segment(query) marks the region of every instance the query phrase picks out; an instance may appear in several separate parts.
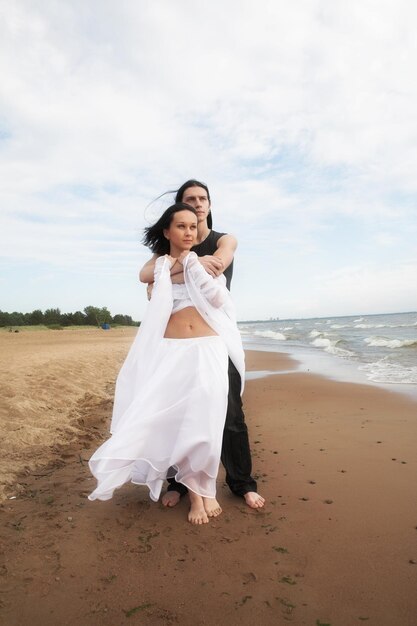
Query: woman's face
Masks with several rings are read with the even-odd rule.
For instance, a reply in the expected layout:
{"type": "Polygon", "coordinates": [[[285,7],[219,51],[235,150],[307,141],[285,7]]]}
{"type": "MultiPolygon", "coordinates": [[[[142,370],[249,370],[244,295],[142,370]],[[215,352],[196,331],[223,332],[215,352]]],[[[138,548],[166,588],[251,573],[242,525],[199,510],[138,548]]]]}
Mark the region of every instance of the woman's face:
{"type": "Polygon", "coordinates": [[[193,245],[195,245],[197,237],[197,218],[190,210],[184,210],[174,213],[169,228],[164,230],[164,236],[170,241],[170,254],[175,256],[175,255],[187,250],[190,250],[193,245]]]}
{"type": "Polygon", "coordinates": [[[189,187],[184,191],[183,196],[181,201],[192,206],[196,210],[198,222],[204,221],[207,217],[209,213],[210,208],[210,204],[207,192],[204,188],[197,186],[194,187],[189,187]]]}

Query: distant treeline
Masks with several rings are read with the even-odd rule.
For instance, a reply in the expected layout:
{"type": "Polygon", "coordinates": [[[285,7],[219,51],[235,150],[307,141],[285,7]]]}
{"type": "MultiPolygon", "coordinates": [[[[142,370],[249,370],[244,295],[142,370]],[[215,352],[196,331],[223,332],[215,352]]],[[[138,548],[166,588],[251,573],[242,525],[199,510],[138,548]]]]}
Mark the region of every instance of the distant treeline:
{"type": "Polygon", "coordinates": [[[35,310],[30,313],[11,312],[11,313],[0,311],[0,327],[34,325],[61,326],[63,327],[75,325],[93,325],[100,326],[104,324],[109,324],[133,326],[139,326],[140,322],[133,321],[131,316],[127,315],[119,314],[112,316],[106,307],[100,308],[92,306],[86,306],[83,312],[77,311],[74,313],[61,313],[60,308],[52,309],[48,309],[43,312],[40,310],[35,310]]]}

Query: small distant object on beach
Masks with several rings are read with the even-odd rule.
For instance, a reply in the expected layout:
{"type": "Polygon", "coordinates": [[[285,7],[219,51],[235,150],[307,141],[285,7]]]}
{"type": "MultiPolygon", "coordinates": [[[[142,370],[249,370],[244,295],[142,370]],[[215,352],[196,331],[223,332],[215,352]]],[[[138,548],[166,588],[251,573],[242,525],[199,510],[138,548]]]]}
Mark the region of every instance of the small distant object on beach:
{"type": "Polygon", "coordinates": [[[109,330],[111,329],[110,324],[106,323],[103,323],[101,326],[102,329],[105,330],[109,330]]]}

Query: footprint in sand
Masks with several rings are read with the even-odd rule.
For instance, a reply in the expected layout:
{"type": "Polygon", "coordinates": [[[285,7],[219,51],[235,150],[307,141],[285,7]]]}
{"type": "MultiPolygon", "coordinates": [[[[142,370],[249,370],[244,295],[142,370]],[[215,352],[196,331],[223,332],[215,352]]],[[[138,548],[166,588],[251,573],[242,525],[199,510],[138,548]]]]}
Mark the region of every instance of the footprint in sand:
{"type": "Polygon", "coordinates": [[[253,582],[257,582],[259,580],[258,579],[257,575],[253,572],[247,572],[249,573],[244,573],[242,574],[243,584],[246,585],[253,582]]]}

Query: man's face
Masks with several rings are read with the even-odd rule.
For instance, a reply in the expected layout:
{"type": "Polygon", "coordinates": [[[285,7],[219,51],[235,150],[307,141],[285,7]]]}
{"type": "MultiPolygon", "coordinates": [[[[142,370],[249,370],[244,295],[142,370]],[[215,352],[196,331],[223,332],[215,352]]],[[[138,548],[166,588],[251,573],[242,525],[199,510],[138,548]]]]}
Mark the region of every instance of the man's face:
{"type": "Polygon", "coordinates": [[[210,204],[206,190],[204,188],[197,186],[187,188],[183,194],[182,202],[191,205],[196,211],[197,215],[197,219],[199,223],[205,221],[209,213],[210,204]]]}

